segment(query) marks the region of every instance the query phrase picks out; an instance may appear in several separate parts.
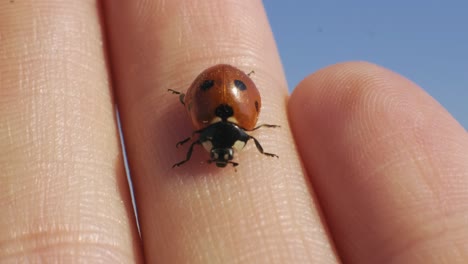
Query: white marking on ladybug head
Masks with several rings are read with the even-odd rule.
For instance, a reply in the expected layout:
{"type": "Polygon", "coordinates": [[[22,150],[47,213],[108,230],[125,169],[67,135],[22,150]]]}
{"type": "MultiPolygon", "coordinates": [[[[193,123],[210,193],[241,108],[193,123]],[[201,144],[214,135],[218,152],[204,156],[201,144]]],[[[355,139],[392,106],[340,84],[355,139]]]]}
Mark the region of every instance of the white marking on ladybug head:
{"type": "Polygon", "coordinates": [[[216,117],[212,119],[210,123],[211,124],[217,123],[222,121],[223,120],[219,117],[216,117]]]}
{"type": "Polygon", "coordinates": [[[237,140],[232,147],[232,148],[238,152],[242,150],[245,146],[245,142],[240,140],[237,140]]]}
{"type": "Polygon", "coordinates": [[[209,152],[211,152],[211,151],[213,147],[212,142],[208,140],[209,141],[206,141],[202,142],[203,147],[209,152]]]}
{"type": "Polygon", "coordinates": [[[227,117],[227,121],[233,123],[234,124],[238,124],[238,123],[237,119],[233,116],[232,116],[228,118],[227,117]]]}

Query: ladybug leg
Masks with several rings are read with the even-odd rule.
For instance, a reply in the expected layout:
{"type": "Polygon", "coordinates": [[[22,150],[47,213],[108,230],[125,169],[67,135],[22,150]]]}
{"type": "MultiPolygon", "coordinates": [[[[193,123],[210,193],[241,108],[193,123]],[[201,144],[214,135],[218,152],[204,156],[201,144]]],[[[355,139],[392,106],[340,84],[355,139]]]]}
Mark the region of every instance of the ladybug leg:
{"type": "Polygon", "coordinates": [[[176,148],[177,148],[181,145],[182,145],[187,142],[191,140],[192,137],[189,137],[185,139],[181,141],[180,141],[176,144],[176,148]]]}
{"type": "Polygon", "coordinates": [[[198,139],[197,141],[193,142],[190,147],[187,153],[186,158],[186,159],[173,165],[172,168],[178,167],[180,166],[186,162],[190,160],[193,150],[194,145],[198,144],[199,146],[201,143],[198,139]]]}
{"type": "Polygon", "coordinates": [[[176,148],[177,148],[182,145],[191,140],[195,134],[202,132],[202,130],[196,130],[198,131],[194,131],[191,136],[181,141],[176,144],[176,148]]]}
{"type": "Polygon", "coordinates": [[[251,136],[249,136],[249,139],[253,139],[257,148],[259,152],[267,156],[271,157],[275,157],[279,158],[278,155],[270,153],[264,152],[263,148],[257,139],[251,136]]]}
{"type": "Polygon", "coordinates": [[[260,125],[256,127],[251,130],[248,131],[253,131],[258,129],[262,127],[275,128],[281,127],[279,125],[263,124],[261,125],[260,125]]]}
{"type": "Polygon", "coordinates": [[[179,99],[182,104],[185,105],[184,98],[185,98],[185,94],[172,89],[168,89],[168,91],[172,92],[173,94],[177,94],[179,95],[179,99]]]}

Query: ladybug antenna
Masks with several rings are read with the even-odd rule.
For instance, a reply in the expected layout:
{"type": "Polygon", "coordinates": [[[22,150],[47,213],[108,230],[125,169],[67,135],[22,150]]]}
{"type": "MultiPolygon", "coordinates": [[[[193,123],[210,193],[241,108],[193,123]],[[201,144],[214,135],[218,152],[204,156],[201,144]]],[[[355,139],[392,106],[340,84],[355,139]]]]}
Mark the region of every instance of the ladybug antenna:
{"type": "Polygon", "coordinates": [[[252,70],[248,73],[247,74],[249,77],[253,74],[255,74],[255,72],[256,71],[252,70]]]}

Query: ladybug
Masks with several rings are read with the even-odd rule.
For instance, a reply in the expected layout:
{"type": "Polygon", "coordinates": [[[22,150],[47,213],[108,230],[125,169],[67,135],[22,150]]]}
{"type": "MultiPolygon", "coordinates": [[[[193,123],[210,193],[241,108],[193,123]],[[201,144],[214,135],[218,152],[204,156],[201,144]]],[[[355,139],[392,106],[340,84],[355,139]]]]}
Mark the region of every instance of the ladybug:
{"type": "Polygon", "coordinates": [[[215,163],[217,167],[226,167],[229,163],[235,167],[239,164],[232,161],[235,152],[241,151],[249,140],[253,140],[259,152],[267,156],[279,158],[275,154],[264,152],[262,147],[258,140],[245,132],[255,130],[261,127],[278,127],[280,126],[265,124],[256,126],[261,106],[261,98],[258,90],[249,76],[253,71],[248,74],[230,65],[224,64],[219,64],[204,70],[193,82],[185,94],[171,89],[168,91],[179,95],[180,102],[184,105],[195,129],[191,136],[177,143],[177,147],[191,140],[195,135],[199,135],[198,139],[191,144],[184,160],[173,165],[173,168],[180,166],[190,160],[194,146],[201,145],[209,152],[211,157],[208,163],[215,163]]]}

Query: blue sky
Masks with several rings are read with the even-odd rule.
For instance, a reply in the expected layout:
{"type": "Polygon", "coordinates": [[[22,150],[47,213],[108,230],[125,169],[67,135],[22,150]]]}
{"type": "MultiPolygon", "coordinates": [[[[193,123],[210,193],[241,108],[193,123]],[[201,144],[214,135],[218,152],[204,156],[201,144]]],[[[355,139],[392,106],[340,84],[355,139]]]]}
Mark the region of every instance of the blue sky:
{"type": "Polygon", "coordinates": [[[376,63],[399,73],[417,83],[447,108],[464,127],[468,130],[468,0],[402,0],[382,1],[360,0],[347,1],[341,0],[299,0],[283,1],[265,0],[264,4],[275,36],[289,84],[290,91],[308,74],[328,65],[343,61],[356,60],[364,60],[376,63]]]}

